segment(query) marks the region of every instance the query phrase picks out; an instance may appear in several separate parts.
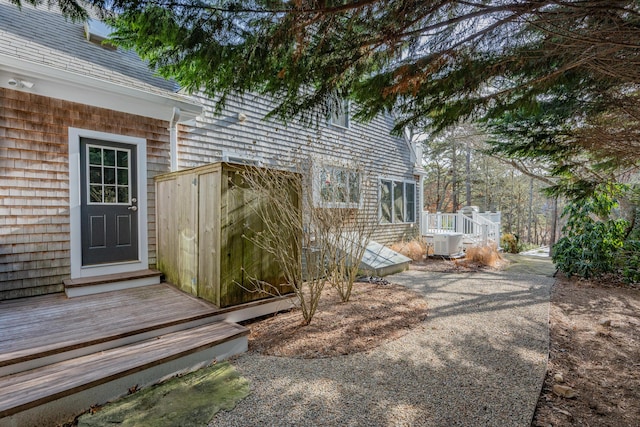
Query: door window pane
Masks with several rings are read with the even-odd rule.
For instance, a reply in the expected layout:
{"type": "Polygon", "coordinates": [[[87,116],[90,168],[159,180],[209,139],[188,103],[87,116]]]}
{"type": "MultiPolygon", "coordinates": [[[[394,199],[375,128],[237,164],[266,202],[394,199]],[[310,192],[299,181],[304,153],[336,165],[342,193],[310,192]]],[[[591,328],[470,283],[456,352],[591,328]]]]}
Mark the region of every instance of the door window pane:
{"type": "Polygon", "coordinates": [[[115,150],[105,149],[104,148],[103,153],[104,153],[103,158],[104,163],[102,163],[106,166],[115,166],[115,150]]]}
{"type": "Polygon", "coordinates": [[[104,184],[114,184],[116,183],[115,172],[115,168],[111,168],[105,167],[104,170],[104,184]]]}
{"type": "Polygon", "coordinates": [[[102,165],[102,151],[100,148],[94,147],[89,147],[89,164],[94,165],[102,165]]]}
{"type": "Polygon", "coordinates": [[[128,152],[119,150],[118,152],[117,150],[117,166],[120,167],[124,168],[128,168],[128,152]]]}
{"type": "Polygon", "coordinates": [[[116,187],[114,186],[104,186],[104,203],[116,203],[116,187]]]}
{"type": "Polygon", "coordinates": [[[126,169],[118,169],[117,174],[117,184],[120,185],[128,185],[128,170],[126,169]]]}
{"type": "Polygon", "coordinates": [[[126,187],[118,187],[118,195],[117,199],[118,203],[129,203],[128,188],[128,187],[124,186],[126,187]]]}
{"type": "Polygon", "coordinates": [[[102,168],[100,167],[91,166],[90,169],[90,177],[89,182],[93,184],[102,184],[102,168]]]}
{"type": "Polygon", "coordinates": [[[101,184],[96,186],[92,185],[91,187],[90,185],[90,202],[97,203],[102,203],[103,198],[102,197],[102,188],[101,184]]]}

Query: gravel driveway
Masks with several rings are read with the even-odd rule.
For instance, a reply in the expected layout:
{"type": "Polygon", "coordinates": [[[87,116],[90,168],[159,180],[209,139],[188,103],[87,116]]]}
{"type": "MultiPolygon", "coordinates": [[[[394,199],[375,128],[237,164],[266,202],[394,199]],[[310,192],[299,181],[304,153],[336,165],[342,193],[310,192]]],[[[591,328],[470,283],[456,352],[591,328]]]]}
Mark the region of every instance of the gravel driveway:
{"type": "Polygon", "coordinates": [[[529,426],[545,374],[548,349],[548,319],[549,293],[553,281],[547,270],[541,269],[538,274],[510,271],[470,273],[439,273],[420,271],[409,271],[390,276],[389,280],[424,293],[430,308],[429,317],[422,325],[403,337],[368,352],[343,357],[309,360],[270,357],[248,352],[232,362],[241,374],[251,382],[252,394],[231,411],[219,413],[211,422],[212,426],[529,426]]]}

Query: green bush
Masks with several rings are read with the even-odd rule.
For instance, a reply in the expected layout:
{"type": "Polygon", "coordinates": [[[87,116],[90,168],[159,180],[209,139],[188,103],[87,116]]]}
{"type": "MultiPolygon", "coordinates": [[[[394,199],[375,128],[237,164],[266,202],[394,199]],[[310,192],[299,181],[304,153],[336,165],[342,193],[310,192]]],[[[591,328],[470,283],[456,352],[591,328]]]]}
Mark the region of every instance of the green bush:
{"type": "Polygon", "coordinates": [[[518,253],[518,240],[513,233],[506,233],[501,236],[501,246],[504,252],[511,253],[518,253]]]}
{"type": "MultiPolygon", "coordinates": [[[[564,236],[555,245],[553,251],[553,260],[559,270],[570,276],[575,275],[587,278],[618,271],[626,262],[622,262],[627,232],[630,224],[624,219],[611,218],[611,211],[618,206],[615,196],[622,191],[623,186],[605,186],[589,198],[572,202],[567,205],[562,215],[567,218],[567,224],[563,229],[564,236]]],[[[629,276],[637,275],[637,270],[630,271],[629,276]]]]}
{"type": "Polygon", "coordinates": [[[626,282],[636,283],[640,282],[640,240],[630,240],[625,243],[622,253],[622,274],[626,282]]]}
{"type": "Polygon", "coordinates": [[[559,270],[570,276],[575,275],[587,278],[616,271],[619,256],[624,245],[624,239],[628,222],[622,219],[614,220],[599,221],[589,220],[581,227],[580,233],[571,233],[559,240],[554,247],[554,253],[553,260],[559,270]]]}

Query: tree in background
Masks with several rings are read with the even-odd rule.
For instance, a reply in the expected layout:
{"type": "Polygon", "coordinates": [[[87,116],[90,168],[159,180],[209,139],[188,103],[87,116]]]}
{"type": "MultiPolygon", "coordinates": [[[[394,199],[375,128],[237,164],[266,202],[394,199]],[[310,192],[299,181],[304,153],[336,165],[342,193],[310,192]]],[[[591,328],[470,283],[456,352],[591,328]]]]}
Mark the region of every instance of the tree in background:
{"type": "Polygon", "coordinates": [[[423,141],[424,149],[424,165],[426,173],[424,188],[425,209],[434,212],[455,212],[464,206],[478,206],[481,211],[501,211],[503,232],[516,234],[523,243],[538,244],[549,244],[553,239],[552,226],[554,213],[552,201],[541,190],[553,184],[553,180],[547,177],[548,172],[533,162],[521,159],[509,158],[491,151],[487,142],[491,136],[479,126],[465,123],[423,141]]]}

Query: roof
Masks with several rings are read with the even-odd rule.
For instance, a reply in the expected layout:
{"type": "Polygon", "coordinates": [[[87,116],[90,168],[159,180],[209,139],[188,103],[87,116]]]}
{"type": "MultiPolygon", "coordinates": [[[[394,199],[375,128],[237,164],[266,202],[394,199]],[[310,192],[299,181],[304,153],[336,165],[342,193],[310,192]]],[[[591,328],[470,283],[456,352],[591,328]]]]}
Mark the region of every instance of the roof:
{"type": "Polygon", "coordinates": [[[135,93],[143,92],[178,102],[194,105],[198,105],[193,98],[177,93],[178,87],[176,83],[156,75],[135,52],[107,48],[87,40],[83,22],[74,22],[64,18],[56,7],[40,6],[36,8],[26,4],[19,8],[5,0],[0,0],[0,66],[12,61],[16,67],[38,69],[44,74],[58,76],[62,73],[70,79],[78,81],[108,83],[123,90],[130,89],[135,93]]]}

